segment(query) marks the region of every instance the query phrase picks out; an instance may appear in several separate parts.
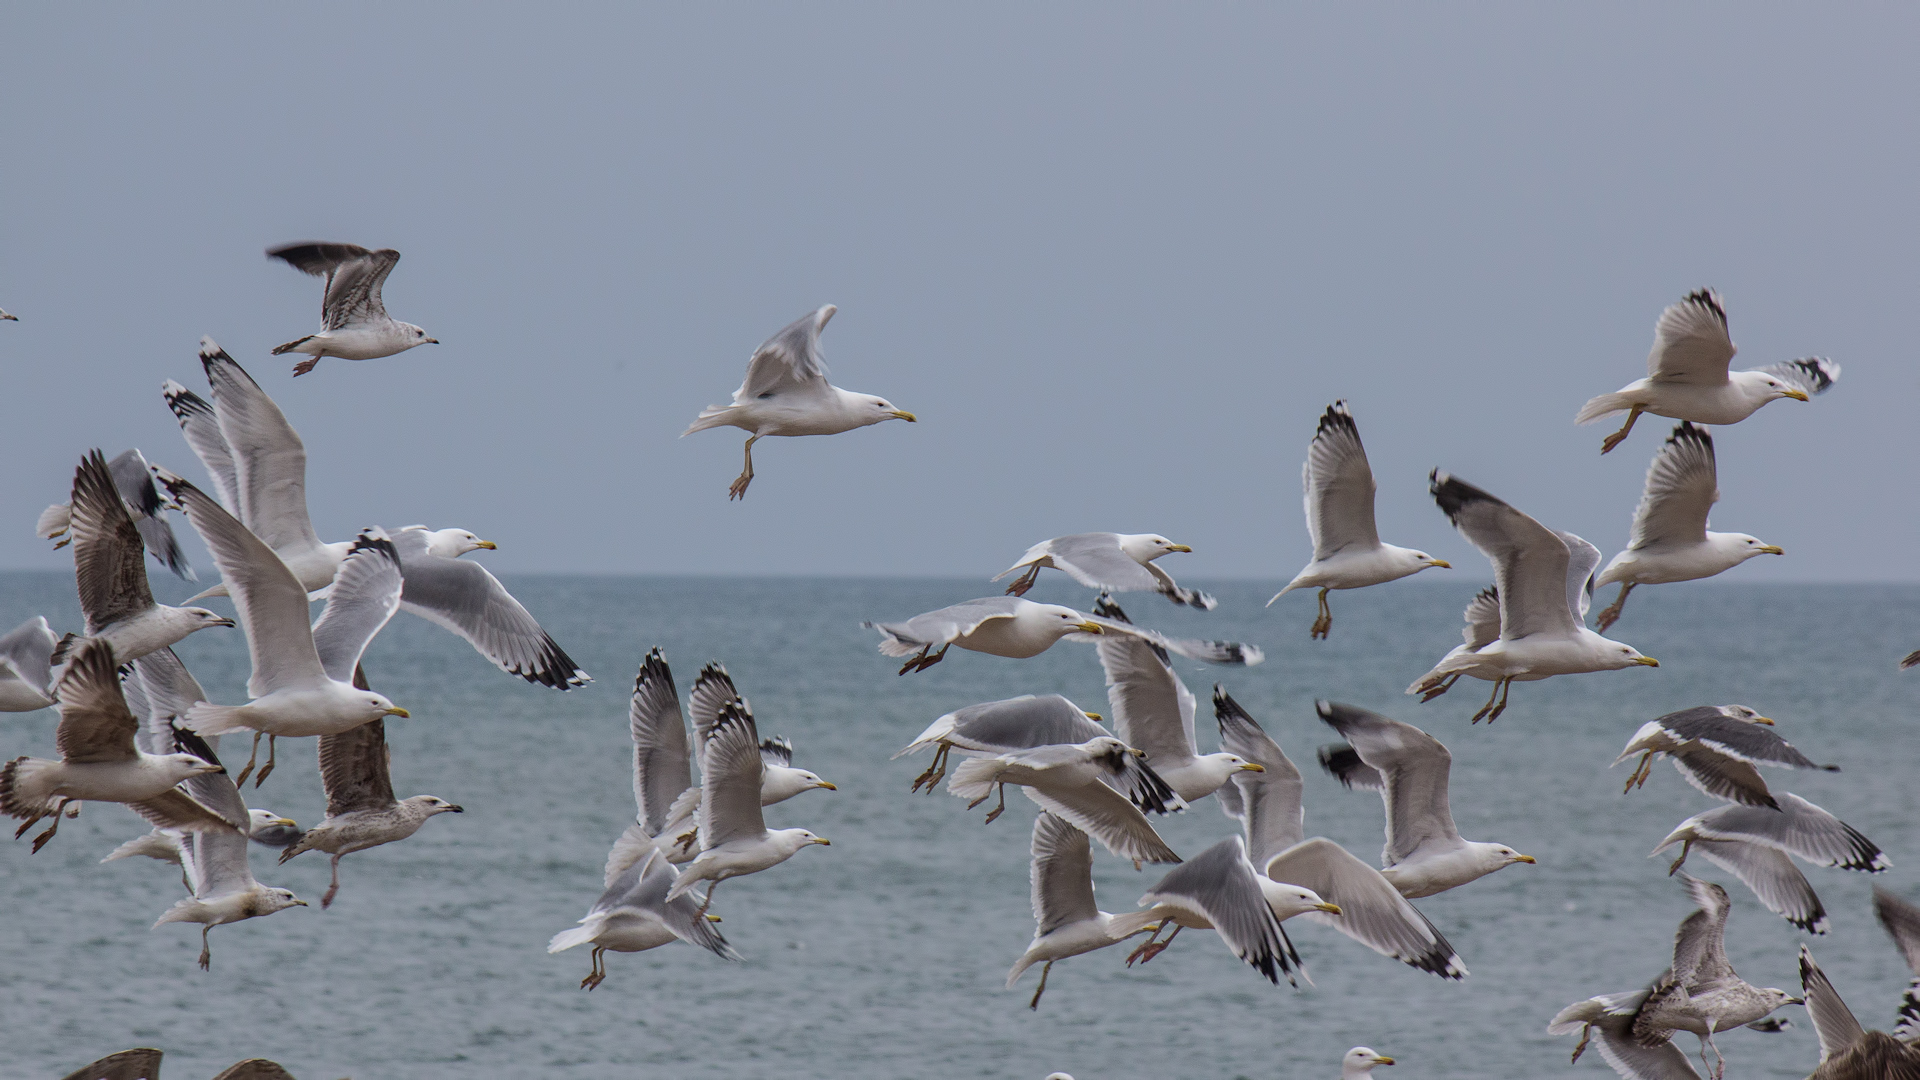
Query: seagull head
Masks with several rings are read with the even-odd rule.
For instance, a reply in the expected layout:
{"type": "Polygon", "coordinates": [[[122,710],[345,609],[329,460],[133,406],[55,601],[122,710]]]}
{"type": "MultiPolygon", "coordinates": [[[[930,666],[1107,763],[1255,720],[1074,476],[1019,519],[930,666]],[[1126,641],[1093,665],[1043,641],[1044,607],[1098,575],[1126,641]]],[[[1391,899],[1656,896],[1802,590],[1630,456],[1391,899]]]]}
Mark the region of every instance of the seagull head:
{"type": "Polygon", "coordinates": [[[1367,1047],[1355,1047],[1346,1054],[1342,1063],[1342,1080],[1356,1080],[1369,1076],[1373,1068],[1380,1065],[1392,1066],[1396,1063],[1393,1058],[1382,1055],[1367,1047]]]}
{"type": "Polygon", "coordinates": [[[1537,860],[1532,856],[1521,854],[1510,848],[1502,845],[1495,847],[1494,854],[1501,859],[1501,866],[1510,865],[1517,863],[1536,864],[1537,860]]]}
{"type": "Polygon", "coordinates": [[[1262,893],[1276,917],[1283,921],[1296,915],[1314,911],[1337,915],[1342,914],[1342,909],[1338,905],[1326,901],[1314,890],[1301,886],[1285,883],[1263,882],[1261,886],[1262,893]]]}
{"type": "Polygon", "coordinates": [[[1770,726],[1774,726],[1775,722],[1752,708],[1742,705],[1725,705],[1720,707],[1722,714],[1731,719],[1747,723],[1770,726]]]}
{"type": "Polygon", "coordinates": [[[1758,538],[1747,534],[1714,534],[1710,537],[1719,547],[1742,560],[1764,554],[1779,555],[1784,554],[1784,549],[1776,545],[1766,544],[1758,538]]]}
{"type": "Polygon", "coordinates": [[[1191,553],[1193,549],[1188,545],[1176,543],[1159,534],[1120,534],[1118,540],[1122,552],[1135,561],[1143,565],[1169,553],[1191,553]]]}
{"type": "Polygon", "coordinates": [[[202,607],[192,607],[181,609],[193,620],[195,629],[210,627],[226,627],[230,628],[236,625],[234,620],[202,607]]]}
{"type": "Polygon", "coordinates": [[[1761,404],[1784,398],[1805,402],[1811,399],[1806,392],[1782,380],[1763,371],[1731,372],[1728,379],[1746,384],[1748,395],[1759,397],[1761,404]]]}
{"type": "Polygon", "coordinates": [[[456,528],[447,528],[428,533],[428,552],[433,555],[446,558],[455,558],[474,550],[497,550],[497,545],[493,542],[482,539],[468,530],[456,528]]]}
{"type": "Polygon", "coordinates": [[[424,795],[411,797],[403,802],[422,808],[430,816],[442,813],[464,813],[464,807],[430,795],[424,795]]]}
{"type": "Polygon", "coordinates": [[[217,763],[208,761],[195,755],[187,753],[166,754],[162,759],[166,764],[167,770],[183,779],[188,777],[213,773],[226,773],[224,767],[217,763]]]}
{"type": "Polygon", "coordinates": [[[833,791],[837,791],[837,785],[827,781],[810,771],[804,770],[798,770],[799,774],[798,778],[807,788],[822,789],[833,791]]]}
{"type": "Polygon", "coordinates": [[[1636,666],[1660,667],[1658,659],[1643,655],[1635,649],[1622,643],[1614,642],[1608,658],[1614,669],[1636,666]]]}
{"type": "Polygon", "coordinates": [[[917,422],[917,418],[913,413],[896,408],[886,399],[871,395],[853,395],[865,410],[864,424],[878,423],[890,419],[900,419],[911,423],[917,422]]]}
{"type": "Polygon", "coordinates": [[[309,906],[307,902],[298,898],[289,890],[278,888],[262,888],[260,892],[260,902],[259,906],[263,909],[255,914],[268,914],[295,906],[309,906]]]}
{"type": "Polygon", "coordinates": [[[428,336],[422,328],[411,324],[399,323],[398,327],[404,333],[408,348],[426,344],[439,344],[438,340],[428,336]]]}

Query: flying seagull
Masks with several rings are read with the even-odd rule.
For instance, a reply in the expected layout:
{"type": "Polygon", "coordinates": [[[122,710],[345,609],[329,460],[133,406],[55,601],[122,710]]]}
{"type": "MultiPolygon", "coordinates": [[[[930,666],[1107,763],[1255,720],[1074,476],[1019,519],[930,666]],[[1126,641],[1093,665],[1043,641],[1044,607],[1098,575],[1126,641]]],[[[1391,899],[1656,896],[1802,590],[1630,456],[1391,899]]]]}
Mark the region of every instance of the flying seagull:
{"type": "Polygon", "coordinates": [[[1085,533],[1058,537],[1033,545],[1019,561],[990,580],[996,582],[1025,568],[1025,572],[1006,587],[1006,595],[1022,596],[1032,588],[1041,569],[1049,567],[1060,569],[1079,584],[1106,592],[1156,591],[1174,603],[1210,610],[1218,603],[1208,594],[1178,586],[1154,561],[1169,553],[1191,553],[1190,546],[1175,543],[1158,534],[1085,533]]]}
{"type": "Polygon", "coordinates": [[[1131,624],[1097,618],[1060,605],[1040,604],[1010,595],[969,600],[898,622],[862,624],[885,635],[878,649],[888,657],[910,657],[898,672],[901,676],[939,664],[951,646],[998,656],[1025,659],[1042,653],[1062,639],[1092,641],[1105,634],[1123,634],[1141,637],[1170,652],[1211,663],[1256,665],[1265,658],[1257,647],[1236,642],[1177,640],[1131,624]]]}
{"type": "Polygon", "coordinates": [[[267,249],[266,256],[283,261],[306,274],[326,278],[323,300],[323,329],[273,348],[274,356],[296,351],[310,356],[292,369],[296,377],[311,371],[321,358],[330,356],[351,360],[368,360],[394,355],[420,345],[440,343],[418,326],[394,320],[387,313],[381,297],[382,286],[401,255],[394,249],[371,250],[350,243],[300,242],[267,249]]]}
{"type": "Polygon", "coordinates": [[[1668,755],[1688,783],[1714,797],[1744,805],[1780,808],[1754,766],[1759,765],[1838,772],[1838,765],[1818,765],[1772,731],[1774,721],[1745,705],[1699,706],[1663,715],[1642,726],[1610,766],[1619,764],[1637,753],[1642,756],[1623,791],[1645,785],[1654,757],[1668,755]]]}
{"type": "MultiPolygon", "coordinates": [[[[171,504],[160,494],[149,464],[137,447],[123,452],[108,462],[108,468],[149,553],[179,577],[191,581],[198,579],[180,548],[171,525],[162,514],[171,504]]],[[[40,516],[36,525],[36,535],[44,539],[57,539],[56,550],[71,542],[71,503],[50,505],[40,516]]]]}

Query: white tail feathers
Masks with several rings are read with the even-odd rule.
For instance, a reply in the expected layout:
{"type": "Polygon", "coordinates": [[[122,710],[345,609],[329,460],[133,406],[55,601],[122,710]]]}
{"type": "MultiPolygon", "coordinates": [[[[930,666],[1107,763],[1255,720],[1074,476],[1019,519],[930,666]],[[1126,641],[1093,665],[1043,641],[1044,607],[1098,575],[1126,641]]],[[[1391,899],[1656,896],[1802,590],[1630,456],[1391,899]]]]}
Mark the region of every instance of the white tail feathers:
{"type": "Polygon", "coordinates": [[[600,930],[603,916],[596,914],[586,917],[579,926],[562,931],[553,936],[547,948],[549,954],[557,953],[581,945],[590,943],[600,930]]]}
{"type": "Polygon", "coordinates": [[[735,405],[709,406],[703,409],[695,421],[682,433],[682,437],[688,434],[717,427],[730,425],[729,414],[734,411],[735,405]]]}
{"type": "Polygon", "coordinates": [[[1009,972],[1005,985],[1005,989],[1012,989],[1021,975],[1026,970],[1038,962],[1038,958],[1033,957],[1029,954],[1023,954],[1015,963],[1009,972]]]}
{"type": "Polygon", "coordinates": [[[1597,396],[1589,400],[1576,416],[1575,424],[1586,424],[1632,409],[1636,403],[1631,396],[1622,391],[1597,396]]]}
{"type": "Polygon", "coordinates": [[[951,714],[938,719],[908,746],[894,755],[889,760],[894,760],[912,753],[931,745],[935,745],[952,733],[955,726],[951,714]]]}
{"type": "Polygon", "coordinates": [[[19,818],[33,817],[48,810],[48,800],[55,785],[49,771],[60,763],[53,761],[22,756],[0,766],[0,812],[19,818]]]}
{"type": "Polygon", "coordinates": [[[225,706],[202,702],[191,706],[185,717],[185,726],[202,736],[218,735],[251,729],[241,720],[246,706],[225,706]]]}
{"type": "Polygon", "coordinates": [[[990,794],[1004,764],[996,757],[972,758],[962,762],[954,771],[948,783],[949,793],[959,798],[972,799],[983,798],[990,794]]]}
{"type": "Polygon", "coordinates": [[[1161,921],[1165,916],[1155,912],[1152,908],[1123,913],[1112,916],[1108,925],[1109,933],[1117,939],[1132,936],[1161,921]]]}
{"type": "Polygon", "coordinates": [[[153,930],[164,924],[175,922],[206,922],[205,906],[199,899],[190,897],[180,900],[166,911],[153,925],[153,930]]]}
{"type": "Polygon", "coordinates": [[[177,843],[169,835],[155,831],[139,836],[120,845],[100,861],[104,863],[137,856],[143,856],[176,864],[181,863],[181,852],[177,843]]]}

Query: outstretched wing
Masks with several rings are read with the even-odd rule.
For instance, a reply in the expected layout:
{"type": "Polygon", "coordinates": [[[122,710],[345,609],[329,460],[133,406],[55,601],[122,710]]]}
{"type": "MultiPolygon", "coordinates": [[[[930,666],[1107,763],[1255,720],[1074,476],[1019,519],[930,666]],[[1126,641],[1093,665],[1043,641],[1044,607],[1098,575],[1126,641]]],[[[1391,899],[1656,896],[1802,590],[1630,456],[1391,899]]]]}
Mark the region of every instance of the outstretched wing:
{"type": "Polygon", "coordinates": [[[1350,546],[1368,550],[1379,546],[1374,510],[1376,484],[1355,423],[1343,400],[1334,402],[1321,417],[1302,470],[1305,510],[1316,562],[1350,546]]]}
{"type": "Polygon", "coordinates": [[[374,528],[360,533],[336,573],[324,611],[312,628],[314,647],[329,678],[345,683],[352,678],[370,641],[385,626],[399,606],[403,584],[401,566],[393,544],[382,529],[374,528]]]}
{"type": "Polygon", "coordinates": [[[1502,637],[1511,640],[1542,632],[1572,635],[1577,629],[1568,601],[1567,583],[1570,554],[1566,544],[1553,531],[1489,493],[1435,469],[1430,478],[1430,492],[1459,531],[1493,563],[1501,609],[1502,637]]]}
{"type": "Polygon", "coordinates": [[[1811,396],[1823,393],[1832,387],[1840,375],[1841,368],[1838,363],[1822,357],[1809,357],[1768,366],[1758,369],[1811,396]]]}
{"type": "Polygon", "coordinates": [[[1709,431],[1685,421],[1676,427],[1654,458],[1647,473],[1643,495],[1635,511],[1629,547],[1635,551],[1662,544],[1679,545],[1705,543],[1709,511],[1719,497],[1714,446],[1709,431]]]}
{"type": "Polygon", "coordinates": [[[827,305],[792,322],[762,344],[750,359],[745,379],[734,397],[734,405],[796,392],[821,392],[827,385],[827,374],[819,346],[819,334],[837,309],[832,305],[827,305]]]}
{"type": "Polygon", "coordinates": [[[633,752],[633,787],[639,820],[649,836],[658,835],[670,822],[670,809],[677,798],[692,784],[691,763],[684,720],[672,674],[658,647],[645,656],[634,684],[629,713],[633,752]]]}
{"type": "Polygon", "coordinates": [[[1714,290],[1704,289],[1689,294],[1685,299],[1665,309],[1657,322],[1655,341],[1648,357],[1648,377],[1658,382],[1707,387],[1725,385],[1730,362],[1737,351],[1729,336],[1726,314],[1720,298],[1714,290]]]}
{"type": "Polygon", "coordinates": [[[590,678],[486,568],[474,562],[430,554],[425,530],[409,526],[392,537],[401,562],[405,584],[400,600],[402,607],[457,634],[503,671],[562,691],[590,682],[590,678]]]}
{"type": "Polygon", "coordinates": [[[70,527],[79,595],[89,635],[154,606],[145,569],[144,542],[129,513],[102,453],[97,449],[89,452],[76,471],[71,492],[70,527]]]}

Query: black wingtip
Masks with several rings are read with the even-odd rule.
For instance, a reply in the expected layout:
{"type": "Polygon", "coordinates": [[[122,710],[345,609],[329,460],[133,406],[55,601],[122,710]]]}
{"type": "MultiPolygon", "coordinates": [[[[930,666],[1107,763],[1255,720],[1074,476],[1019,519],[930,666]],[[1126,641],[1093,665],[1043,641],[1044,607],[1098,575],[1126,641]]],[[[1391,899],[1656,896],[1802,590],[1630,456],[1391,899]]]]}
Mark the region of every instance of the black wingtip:
{"type": "Polygon", "coordinates": [[[1316,431],[1316,438],[1331,432],[1354,435],[1357,439],[1357,425],[1344,400],[1340,399],[1328,407],[1319,419],[1316,431]]]}
{"type": "Polygon", "coordinates": [[[1708,309],[1724,326],[1728,323],[1722,299],[1714,289],[1706,287],[1689,292],[1683,302],[1708,309]]]}
{"type": "Polygon", "coordinates": [[[1341,782],[1344,787],[1352,789],[1354,785],[1354,774],[1366,767],[1356,751],[1348,744],[1330,744],[1320,748],[1317,756],[1323,770],[1341,782]]]}
{"type": "Polygon", "coordinates": [[[1090,614],[1114,621],[1131,625],[1133,623],[1121,607],[1113,599],[1110,593],[1103,591],[1097,597],[1090,614]]]}
{"type": "Polygon", "coordinates": [[[214,765],[222,764],[212,747],[197,733],[174,722],[169,720],[175,752],[190,754],[214,765]]]}
{"type": "Polygon", "coordinates": [[[1430,491],[1440,509],[1452,520],[1457,521],[1458,514],[1467,506],[1477,502],[1486,502],[1504,506],[1509,505],[1487,492],[1436,468],[1430,474],[1430,491]]]}
{"type": "Polygon", "coordinates": [[[1696,425],[1689,421],[1683,421],[1673,429],[1667,440],[1667,444],[1679,444],[1685,442],[1698,444],[1711,454],[1715,448],[1711,434],[1706,428],[1696,425]]]}

